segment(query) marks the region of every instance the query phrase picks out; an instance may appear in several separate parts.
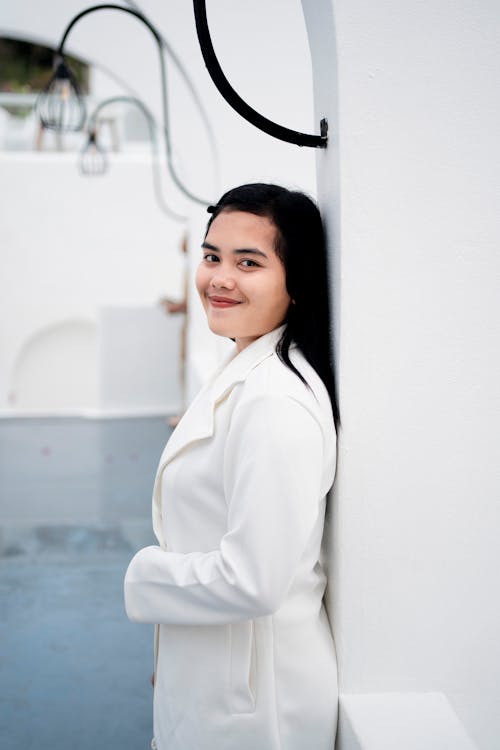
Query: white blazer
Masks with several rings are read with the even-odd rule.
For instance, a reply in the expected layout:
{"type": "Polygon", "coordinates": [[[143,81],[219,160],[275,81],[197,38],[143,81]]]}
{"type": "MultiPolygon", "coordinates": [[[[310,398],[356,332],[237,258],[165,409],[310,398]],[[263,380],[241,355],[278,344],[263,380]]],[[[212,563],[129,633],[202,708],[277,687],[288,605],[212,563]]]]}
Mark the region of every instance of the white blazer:
{"type": "Polygon", "coordinates": [[[154,729],[156,747],[166,750],[333,750],[337,715],[336,662],[333,641],[322,600],[326,579],[320,559],[326,496],[334,480],[336,448],[335,431],[328,394],[319,377],[297,348],[291,349],[291,359],[307,380],[309,388],[279,359],[274,349],[283,329],[279,328],[255,341],[225,364],[201,391],[170,438],[159,463],[153,494],[153,526],[159,545],[142,548],[131,561],[125,577],[126,612],[132,621],[156,624],[155,652],[154,729]]]}

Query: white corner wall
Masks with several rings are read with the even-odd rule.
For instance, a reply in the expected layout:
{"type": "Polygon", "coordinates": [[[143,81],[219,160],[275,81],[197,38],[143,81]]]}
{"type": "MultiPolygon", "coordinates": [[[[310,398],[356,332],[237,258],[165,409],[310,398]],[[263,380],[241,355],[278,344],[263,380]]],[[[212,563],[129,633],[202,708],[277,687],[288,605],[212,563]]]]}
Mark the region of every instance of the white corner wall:
{"type": "Polygon", "coordinates": [[[434,731],[418,748],[456,748],[456,721],[462,728],[462,740],[484,750],[497,750],[500,734],[500,606],[495,575],[500,563],[498,532],[500,517],[500,413],[499,206],[500,56],[500,9],[492,2],[399,3],[388,0],[302,0],[313,60],[316,116],[330,117],[330,148],[318,155],[318,193],[329,228],[335,286],[336,346],[341,417],[338,472],[330,532],[331,561],[329,603],[339,657],[342,717],[350,705],[350,723],[340,724],[339,749],[413,748],[411,718],[423,694],[443,694],[423,718],[434,731]],[[383,746],[369,720],[378,695],[389,695],[388,728],[383,746]],[[405,711],[397,707],[406,695],[405,711]]]}

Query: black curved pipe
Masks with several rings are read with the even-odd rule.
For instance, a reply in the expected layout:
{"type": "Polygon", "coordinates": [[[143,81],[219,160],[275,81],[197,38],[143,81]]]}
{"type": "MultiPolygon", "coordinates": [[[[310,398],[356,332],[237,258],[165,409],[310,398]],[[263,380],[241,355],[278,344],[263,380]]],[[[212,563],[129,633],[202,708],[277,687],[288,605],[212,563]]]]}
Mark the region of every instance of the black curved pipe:
{"type": "Polygon", "coordinates": [[[321,120],[321,135],[311,135],[292,130],[273,122],[260,114],[245,102],[232,87],[222,70],[215,53],[210,36],[207,19],[205,0],[193,0],[197,34],[202,54],[208,71],[216,87],[227,102],[245,119],[263,131],[276,138],[296,145],[314,147],[325,148],[327,144],[327,137],[328,125],[326,119],[321,120]]]}
{"type": "MultiPolygon", "coordinates": [[[[214,172],[214,184],[216,187],[216,193],[219,194],[219,184],[220,182],[218,149],[215,135],[206,110],[204,105],[193,84],[186,69],[174,50],[164,35],[157,29],[159,35],[164,49],[177,69],[187,88],[199,113],[201,119],[204,124],[212,155],[214,172]]],[[[148,20],[144,12],[135,0],[126,0],[127,5],[141,14],[147,20],[148,20]]]]}
{"type": "Polygon", "coordinates": [[[167,103],[166,68],[163,53],[162,39],[159,33],[149,20],[144,17],[141,13],[126,7],[112,3],[106,3],[92,6],[85,9],[76,15],[67,26],[63,34],[57,53],[62,57],[64,56],[64,46],[71,30],[78,21],[85,16],[96,11],[103,10],[116,10],[124,12],[133,16],[146,25],[154,37],[158,48],[160,65],[164,136],[167,164],[173,181],[183,194],[191,200],[201,205],[206,206],[210,201],[199,197],[193,194],[183,183],[177,174],[172,159],[172,151],[169,133],[168,107],[167,103]]]}
{"type": "Polygon", "coordinates": [[[184,223],[189,218],[176,212],[168,206],[163,197],[159,167],[159,160],[157,134],[158,126],[154,117],[150,111],[138,97],[118,95],[120,96],[114,96],[100,102],[96,107],[90,116],[88,122],[88,129],[90,133],[97,128],[98,116],[101,111],[110,104],[123,102],[134,105],[142,112],[147,122],[153,155],[153,185],[157,202],[159,206],[169,218],[184,223]]]}

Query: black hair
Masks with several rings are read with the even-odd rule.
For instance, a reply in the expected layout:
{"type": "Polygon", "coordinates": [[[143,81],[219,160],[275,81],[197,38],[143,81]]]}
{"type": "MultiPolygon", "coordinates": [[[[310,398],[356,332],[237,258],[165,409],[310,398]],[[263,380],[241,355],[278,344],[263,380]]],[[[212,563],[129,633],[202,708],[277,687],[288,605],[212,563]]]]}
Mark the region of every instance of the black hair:
{"type": "Polygon", "coordinates": [[[302,192],[289,190],[278,185],[252,182],[230,190],[223,195],[215,206],[209,206],[208,210],[211,214],[207,227],[207,232],[217,215],[223,211],[242,211],[269,218],[276,228],[275,252],[284,265],[287,290],[292,302],[289,307],[285,321],[286,327],[276,347],[277,355],[307,386],[305,379],[290,360],[289,347],[294,341],[323,381],[330,397],[335,424],[340,423],[336,394],[331,339],[327,251],[323,224],[319,210],[314,201],[302,192]]]}

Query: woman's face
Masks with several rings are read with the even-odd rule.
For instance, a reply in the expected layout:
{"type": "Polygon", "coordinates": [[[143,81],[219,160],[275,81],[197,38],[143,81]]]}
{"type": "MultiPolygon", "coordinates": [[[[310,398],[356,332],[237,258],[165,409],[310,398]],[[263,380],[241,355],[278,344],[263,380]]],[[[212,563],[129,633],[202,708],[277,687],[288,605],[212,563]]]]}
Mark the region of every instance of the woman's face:
{"type": "Polygon", "coordinates": [[[274,249],[276,228],[269,218],[240,211],[222,211],[214,220],[202,245],[203,257],[196,274],[196,285],[206,312],[209,327],[215,334],[235,339],[238,352],[248,346],[251,342],[282,324],[291,301],[286,289],[285,270],[274,249]]]}

